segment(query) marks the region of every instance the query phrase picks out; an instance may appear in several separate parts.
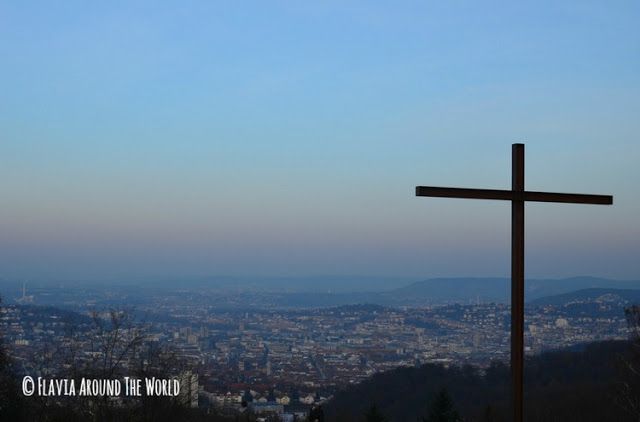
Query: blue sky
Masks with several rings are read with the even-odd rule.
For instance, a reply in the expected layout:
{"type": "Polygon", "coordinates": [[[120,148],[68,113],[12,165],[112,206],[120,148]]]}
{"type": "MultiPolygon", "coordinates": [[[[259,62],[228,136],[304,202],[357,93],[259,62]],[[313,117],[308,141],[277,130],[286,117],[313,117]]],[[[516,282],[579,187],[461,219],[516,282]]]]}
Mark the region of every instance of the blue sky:
{"type": "Polygon", "coordinates": [[[0,275],[8,278],[103,279],[145,276],[222,274],[267,275],[367,274],[419,277],[509,274],[509,207],[507,203],[414,198],[415,184],[504,188],[510,187],[510,143],[527,143],[527,189],[614,194],[614,207],[537,204],[527,205],[527,275],[537,277],[557,277],[583,274],[640,279],[640,201],[638,197],[640,134],[640,7],[637,2],[255,2],[49,2],[7,1],[0,3],[0,197],[0,275]]]}

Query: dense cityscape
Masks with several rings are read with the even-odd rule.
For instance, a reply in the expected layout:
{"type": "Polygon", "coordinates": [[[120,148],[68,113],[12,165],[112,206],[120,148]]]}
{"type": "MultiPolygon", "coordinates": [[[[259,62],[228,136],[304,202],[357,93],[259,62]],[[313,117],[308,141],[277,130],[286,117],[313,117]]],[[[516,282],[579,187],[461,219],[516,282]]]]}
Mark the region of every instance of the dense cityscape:
{"type": "MultiPolygon", "coordinates": [[[[255,412],[275,413],[282,416],[307,413],[312,406],[322,404],[341,388],[358,383],[377,373],[403,366],[418,366],[425,363],[464,364],[486,367],[493,361],[509,362],[509,305],[497,303],[445,304],[426,307],[388,307],[370,304],[298,309],[222,307],[215,302],[184,300],[192,292],[157,293],[146,302],[130,304],[120,296],[121,308],[135,315],[136,327],[144,327],[145,338],[154,343],[168,347],[187,363],[190,405],[211,407],[226,412],[237,412],[247,406],[255,412]]],[[[112,292],[85,297],[80,293],[58,306],[39,306],[39,301],[51,300],[51,292],[41,288],[35,295],[26,291],[2,308],[1,328],[11,356],[26,375],[55,374],[59,368],[47,357],[69,344],[70,332],[76,332],[77,348],[89,350],[90,335],[95,329],[96,319],[108,320],[110,315],[104,301],[114,300],[112,292]]],[[[557,304],[528,305],[526,309],[525,351],[529,355],[606,339],[626,339],[628,335],[624,312],[625,300],[616,294],[603,294],[597,297],[557,304]]]]}

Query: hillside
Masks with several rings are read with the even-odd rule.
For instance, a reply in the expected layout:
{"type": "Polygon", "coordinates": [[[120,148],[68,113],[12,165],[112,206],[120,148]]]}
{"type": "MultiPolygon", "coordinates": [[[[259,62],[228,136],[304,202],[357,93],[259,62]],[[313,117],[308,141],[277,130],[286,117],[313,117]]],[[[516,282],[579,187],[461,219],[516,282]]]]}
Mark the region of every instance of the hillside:
{"type": "MultiPolygon", "coordinates": [[[[380,294],[389,304],[400,303],[411,304],[426,301],[431,303],[450,302],[468,303],[478,300],[485,302],[500,302],[507,303],[510,299],[510,279],[506,278],[437,278],[413,283],[407,286],[380,294]]],[[[640,281],[628,281],[614,280],[592,277],[574,277],[562,279],[525,279],[525,297],[528,302],[547,296],[557,295],[590,288],[640,289],[640,281]]]]}
{"type": "Polygon", "coordinates": [[[593,302],[612,303],[640,303],[640,289],[626,289],[604,288],[592,288],[590,289],[583,289],[567,293],[539,298],[531,301],[531,304],[540,306],[547,305],[557,305],[561,306],[573,303],[593,302]]]}
{"type": "MultiPolygon", "coordinates": [[[[633,355],[629,342],[603,342],[590,344],[579,351],[563,351],[547,353],[527,359],[525,370],[525,403],[526,421],[638,421],[624,409],[623,381],[629,382],[634,393],[640,392],[640,377],[630,377],[620,359],[639,359],[639,355],[633,355]]],[[[445,368],[439,365],[429,364],[420,367],[402,368],[377,375],[365,382],[338,393],[326,407],[327,421],[360,421],[368,408],[374,403],[392,421],[415,421],[426,414],[430,399],[442,388],[446,388],[451,395],[457,408],[466,421],[508,421],[508,399],[509,371],[507,365],[494,363],[485,372],[469,366],[445,368]]]]}

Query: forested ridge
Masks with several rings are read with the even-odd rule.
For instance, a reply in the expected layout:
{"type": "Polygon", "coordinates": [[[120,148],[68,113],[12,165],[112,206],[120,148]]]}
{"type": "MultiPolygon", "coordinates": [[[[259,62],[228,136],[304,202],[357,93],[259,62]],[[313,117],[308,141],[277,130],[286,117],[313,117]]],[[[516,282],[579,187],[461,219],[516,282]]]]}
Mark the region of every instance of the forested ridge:
{"type": "MultiPolygon", "coordinates": [[[[639,415],[630,402],[638,399],[640,391],[640,377],[630,370],[630,365],[636,365],[639,357],[637,346],[633,341],[610,341],[589,344],[577,351],[564,350],[546,353],[526,359],[525,371],[525,412],[527,421],[637,421],[639,415]]],[[[509,367],[501,363],[492,363],[486,371],[470,366],[451,366],[446,368],[438,364],[428,364],[417,367],[401,368],[376,375],[370,379],[337,394],[324,410],[328,421],[367,421],[366,413],[374,406],[385,421],[416,421],[429,420],[428,415],[439,392],[444,391],[450,396],[454,407],[463,421],[509,421],[509,367]]]]}

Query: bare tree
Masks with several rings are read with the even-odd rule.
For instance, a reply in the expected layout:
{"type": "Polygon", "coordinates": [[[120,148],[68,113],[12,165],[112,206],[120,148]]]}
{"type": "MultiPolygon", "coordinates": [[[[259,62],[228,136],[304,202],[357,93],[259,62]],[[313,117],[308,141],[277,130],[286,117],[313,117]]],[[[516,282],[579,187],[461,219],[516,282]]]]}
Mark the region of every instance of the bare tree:
{"type": "MultiPolygon", "coordinates": [[[[111,309],[103,312],[93,311],[90,315],[91,321],[89,329],[80,330],[73,324],[67,324],[64,338],[53,355],[56,362],[50,366],[63,369],[57,376],[74,379],[78,386],[82,379],[123,380],[124,376],[142,379],[146,377],[170,378],[179,374],[187,367],[181,358],[171,349],[151,340],[147,323],[135,321],[133,309],[116,310],[111,309]]],[[[119,420],[124,412],[128,415],[129,420],[177,420],[187,407],[184,397],[149,397],[144,394],[140,397],[75,397],[51,400],[45,399],[42,407],[50,409],[73,408],[75,414],[80,416],[84,420],[119,420]]]]}
{"type": "MultiPolygon", "coordinates": [[[[18,385],[15,378],[12,362],[4,346],[4,333],[0,332],[0,420],[18,420],[22,419],[22,400],[18,389],[18,385]]],[[[0,315],[2,312],[2,307],[0,306],[0,315]]],[[[0,297],[0,305],[3,304],[0,297]]]]}

